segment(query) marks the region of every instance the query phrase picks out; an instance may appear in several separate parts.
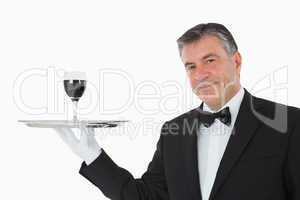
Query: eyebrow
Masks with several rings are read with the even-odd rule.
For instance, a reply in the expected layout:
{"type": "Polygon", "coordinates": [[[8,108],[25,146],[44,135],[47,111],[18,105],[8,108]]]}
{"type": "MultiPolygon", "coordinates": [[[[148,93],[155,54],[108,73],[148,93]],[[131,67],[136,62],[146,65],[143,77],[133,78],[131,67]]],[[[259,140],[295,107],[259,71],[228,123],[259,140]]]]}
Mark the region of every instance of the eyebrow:
{"type": "MultiPolygon", "coordinates": [[[[217,54],[213,53],[209,53],[205,55],[200,59],[203,60],[204,60],[210,57],[219,57],[217,54]]],[[[189,62],[187,62],[183,65],[186,66],[191,65],[195,63],[189,62]]]]}
{"type": "Polygon", "coordinates": [[[203,60],[209,57],[219,57],[217,54],[213,53],[210,53],[206,54],[206,55],[202,57],[202,61],[203,60]]]}

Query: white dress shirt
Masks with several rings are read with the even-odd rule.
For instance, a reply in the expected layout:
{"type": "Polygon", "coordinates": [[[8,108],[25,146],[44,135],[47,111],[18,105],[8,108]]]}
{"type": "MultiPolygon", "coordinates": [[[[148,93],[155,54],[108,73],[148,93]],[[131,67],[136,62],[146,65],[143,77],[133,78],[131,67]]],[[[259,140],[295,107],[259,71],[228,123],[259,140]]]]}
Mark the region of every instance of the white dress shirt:
{"type": "Polygon", "coordinates": [[[211,126],[207,128],[202,125],[200,125],[197,136],[198,159],[198,163],[201,193],[202,195],[202,200],[208,200],[219,166],[221,160],[226,147],[238,113],[244,94],[244,88],[241,87],[239,91],[221,108],[217,111],[213,111],[203,102],[203,110],[211,112],[217,112],[222,109],[228,106],[230,110],[231,116],[231,125],[227,126],[217,119],[214,122],[211,126]]]}

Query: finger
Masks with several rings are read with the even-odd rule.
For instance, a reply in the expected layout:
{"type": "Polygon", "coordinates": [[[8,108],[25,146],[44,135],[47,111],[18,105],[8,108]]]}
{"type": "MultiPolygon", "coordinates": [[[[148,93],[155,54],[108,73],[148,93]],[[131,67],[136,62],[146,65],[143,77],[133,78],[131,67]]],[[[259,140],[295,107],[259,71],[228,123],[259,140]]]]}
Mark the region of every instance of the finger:
{"type": "Polygon", "coordinates": [[[70,129],[72,128],[63,128],[65,133],[65,137],[66,137],[70,145],[74,146],[74,147],[78,144],[79,140],[76,138],[75,133],[70,129]]]}
{"type": "Polygon", "coordinates": [[[69,144],[69,142],[66,136],[66,134],[63,128],[57,127],[58,128],[54,128],[54,129],[62,140],[66,143],[69,144]]]}
{"type": "Polygon", "coordinates": [[[89,143],[95,140],[95,133],[94,128],[87,128],[88,134],[88,141],[89,143]]]}
{"type": "Polygon", "coordinates": [[[94,128],[88,127],[90,128],[87,128],[89,135],[90,136],[94,137],[95,136],[95,132],[94,128]]]}
{"type": "Polygon", "coordinates": [[[95,132],[94,128],[88,128],[89,134],[88,138],[88,142],[89,146],[90,146],[95,149],[100,149],[100,147],[97,141],[95,136],[95,132]]]}
{"type": "Polygon", "coordinates": [[[81,134],[80,139],[80,143],[79,141],[80,145],[82,145],[87,146],[88,144],[88,132],[87,128],[83,125],[81,125],[80,128],[81,134]]]}

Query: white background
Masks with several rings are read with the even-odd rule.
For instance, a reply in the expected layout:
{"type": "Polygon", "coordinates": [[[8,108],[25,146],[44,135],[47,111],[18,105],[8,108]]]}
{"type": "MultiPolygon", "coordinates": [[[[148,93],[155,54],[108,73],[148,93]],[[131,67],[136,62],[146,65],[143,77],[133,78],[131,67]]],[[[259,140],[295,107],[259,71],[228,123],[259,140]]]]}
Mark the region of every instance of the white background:
{"type": "Polygon", "coordinates": [[[0,199],[106,199],[99,190],[78,174],[81,162],[60,139],[53,130],[30,128],[18,123],[17,119],[65,119],[70,117],[70,101],[63,94],[60,75],[65,70],[81,70],[87,73],[89,82],[87,91],[80,102],[81,117],[93,119],[127,119],[132,120],[125,127],[112,133],[102,132],[97,134],[97,139],[116,163],[130,171],[136,177],[140,177],[146,169],[155,149],[161,123],[174,117],[198,105],[200,101],[193,97],[186,81],[185,72],[177,52],[176,39],[188,29],[197,24],[207,22],[216,22],[224,24],[233,33],[243,58],[241,76],[242,85],[254,95],[300,107],[298,74],[300,65],[299,54],[300,35],[299,20],[300,14],[296,1],[193,1],[189,0],[179,1],[132,1],[98,1],[54,0],[50,1],[34,0],[21,1],[10,0],[0,2],[0,36],[1,100],[0,181],[0,199]],[[108,69],[121,72],[128,77],[113,76],[100,80],[101,71],[108,69]],[[110,113],[103,112],[121,106],[125,109],[110,113]],[[180,89],[168,86],[168,82],[176,82],[180,89]],[[54,85],[60,95],[52,92],[54,85]],[[151,95],[141,99],[142,93],[151,95]],[[152,113],[148,113],[144,110],[149,109],[152,113]],[[51,73],[56,75],[53,80],[51,73]]]}

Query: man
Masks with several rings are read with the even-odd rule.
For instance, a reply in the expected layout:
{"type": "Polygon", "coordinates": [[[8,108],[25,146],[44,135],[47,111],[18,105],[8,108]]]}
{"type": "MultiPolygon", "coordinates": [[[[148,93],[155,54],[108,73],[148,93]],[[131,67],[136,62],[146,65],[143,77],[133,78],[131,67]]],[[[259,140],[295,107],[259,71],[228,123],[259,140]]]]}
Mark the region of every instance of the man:
{"type": "Polygon", "coordinates": [[[296,154],[300,153],[300,127],[298,122],[300,115],[299,109],[255,97],[240,85],[240,74],[242,59],[237,46],[231,34],[223,25],[214,23],[196,25],[182,35],[177,41],[181,58],[184,64],[186,72],[194,92],[203,102],[200,106],[164,123],[154,156],[142,178],[136,179],[126,170],[114,163],[104,150],[99,147],[93,135],[93,129],[87,129],[83,127],[80,141],[76,141],[74,134],[68,129],[57,129],[60,135],[81,158],[85,160],[79,172],[101,190],[108,198],[116,200],[239,200],[300,200],[300,157],[296,154]]]}

